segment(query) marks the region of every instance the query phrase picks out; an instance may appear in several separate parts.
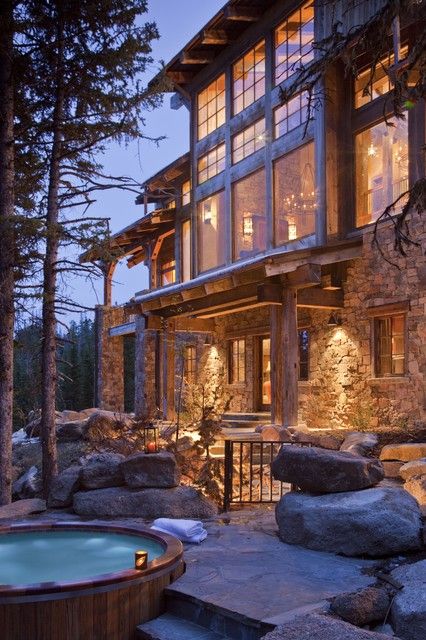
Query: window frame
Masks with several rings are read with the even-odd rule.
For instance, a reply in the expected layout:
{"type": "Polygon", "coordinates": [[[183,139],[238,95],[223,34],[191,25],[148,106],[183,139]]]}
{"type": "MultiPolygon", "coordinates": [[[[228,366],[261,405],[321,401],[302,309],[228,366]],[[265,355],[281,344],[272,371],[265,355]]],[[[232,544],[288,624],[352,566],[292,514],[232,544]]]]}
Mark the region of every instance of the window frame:
{"type": "Polygon", "coordinates": [[[230,385],[245,385],[247,381],[247,342],[245,337],[239,337],[230,339],[227,341],[228,383],[230,385]],[[235,343],[237,343],[237,369],[234,368],[235,361],[233,348],[235,343]],[[240,370],[240,363],[239,359],[242,355],[243,361],[242,370],[240,370]],[[240,348],[241,344],[243,346],[243,350],[241,354],[240,348]],[[243,379],[240,377],[242,372],[243,379]]]}
{"type": "Polygon", "coordinates": [[[268,249],[268,226],[269,222],[267,214],[266,171],[266,166],[262,166],[254,170],[235,180],[231,184],[231,257],[234,264],[259,254],[264,254],[268,249]],[[264,175],[264,187],[265,191],[264,208],[265,230],[265,245],[264,249],[260,249],[252,252],[249,256],[238,257],[237,252],[237,240],[236,209],[235,202],[236,196],[235,191],[237,186],[243,182],[262,172],[264,175]]]}
{"type": "Polygon", "coordinates": [[[265,117],[263,116],[244,128],[235,133],[231,138],[231,153],[232,165],[235,165],[249,157],[258,151],[264,149],[266,145],[266,126],[265,117]],[[253,142],[254,150],[248,153],[245,153],[245,148],[253,142]],[[244,135],[253,129],[253,137],[246,140],[244,135]],[[262,123],[263,123],[262,133],[256,133],[256,127],[262,123]],[[242,137],[243,143],[236,147],[235,143],[238,137],[242,137]],[[242,150],[242,157],[238,159],[235,158],[235,153],[240,150],[242,150]]]}
{"type": "Polygon", "coordinates": [[[250,106],[265,96],[266,91],[267,59],[268,61],[267,48],[267,38],[262,38],[256,42],[251,46],[240,56],[232,63],[230,72],[231,78],[231,104],[232,118],[243,112],[250,106]],[[255,79],[252,85],[245,88],[243,79],[243,91],[236,96],[235,84],[243,78],[245,74],[255,69],[258,63],[255,60],[255,53],[257,48],[263,44],[264,48],[264,56],[261,62],[263,62],[265,68],[263,77],[257,80],[255,79]],[[253,57],[254,63],[247,71],[244,66],[244,58],[253,52],[253,57]],[[239,63],[243,63],[243,72],[237,79],[235,76],[235,68],[239,63]],[[246,104],[245,96],[249,90],[253,90],[253,99],[246,104]],[[256,87],[261,82],[263,82],[263,92],[259,95],[256,94],[256,87]],[[236,108],[236,100],[242,97],[243,105],[238,111],[236,108]]]}
{"type": "Polygon", "coordinates": [[[184,380],[189,384],[193,383],[197,374],[198,366],[197,349],[196,345],[192,344],[186,344],[184,347],[183,358],[183,362],[184,380]],[[191,369],[188,374],[188,364],[191,363],[191,369]],[[191,354],[190,358],[187,354],[191,354]]]}
{"type": "Polygon", "coordinates": [[[228,260],[229,240],[224,233],[224,243],[223,250],[224,258],[223,262],[207,269],[201,269],[200,264],[200,260],[202,256],[200,237],[201,228],[200,221],[201,218],[200,213],[200,206],[207,200],[223,195],[223,200],[225,209],[224,216],[224,221],[226,225],[226,188],[221,188],[208,195],[199,199],[195,204],[196,224],[196,230],[195,228],[197,246],[196,259],[196,275],[210,273],[225,266],[228,260]]]}
{"type": "Polygon", "coordinates": [[[225,124],[226,120],[226,110],[227,106],[226,91],[226,71],[217,76],[202,89],[197,92],[196,101],[196,125],[197,139],[198,141],[202,140],[225,124]],[[208,90],[215,84],[216,86],[216,92],[214,97],[208,100],[206,96],[206,101],[204,105],[200,107],[200,101],[201,97],[205,92],[208,96],[208,90]],[[207,116],[205,120],[201,121],[200,118],[200,112],[205,106],[207,116]],[[217,92],[217,84],[223,77],[223,91],[217,92]],[[209,115],[209,105],[214,101],[215,103],[215,111],[209,115]],[[223,106],[218,109],[218,101],[223,94],[223,106]],[[209,121],[213,120],[214,117],[215,125],[211,130],[209,127],[209,121]],[[202,136],[200,130],[203,125],[206,125],[206,132],[202,136]],[[223,114],[223,122],[219,122],[219,114],[223,114]]]}
{"type": "MultiPolygon", "coordinates": [[[[370,310],[371,322],[371,361],[373,377],[382,380],[407,377],[408,351],[408,308],[396,305],[397,309],[386,311],[386,305],[381,309],[376,309],[370,310]],[[380,364],[379,325],[379,321],[390,320],[397,317],[403,319],[403,330],[402,334],[403,340],[403,373],[382,373],[380,370],[380,364]]],[[[392,369],[393,360],[392,347],[389,356],[392,369]]],[[[391,333],[390,339],[392,342],[393,333],[391,333]]]]}
{"type": "Polygon", "coordinates": [[[226,166],[226,142],[221,142],[202,155],[197,158],[197,181],[198,185],[202,185],[225,170],[226,166]],[[200,167],[201,162],[205,160],[207,165],[202,169],[200,167]],[[206,177],[202,180],[200,178],[201,173],[206,173],[206,177]],[[222,149],[224,154],[222,156],[222,149]],[[209,160],[213,157],[212,161],[209,160]],[[219,151],[221,155],[219,157],[219,151]]]}
{"type": "MultiPolygon", "coordinates": [[[[283,63],[277,64],[277,50],[283,43],[277,45],[277,36],[279,29],[293,17],[296,13],[300,12],[300,16],[303,9],[313,5],[312,1],[308,0],[308,1],[299,3],[299,5],[285,15],[273,29],[272,40],[273,45],[272,58],[273,67],[272,78],[275,87],[280,85],[290,79],[297,72],[297,68],[291,69],[293,65],[287,66],[287,70],[278,75],[277,70],[283,63]]],[[[312,43],[315,41],[315,8],[314,10],[313,20],[314,32],[313,39],[309,42],[312,43]]],[[[301,28],[299,31],[299,44],[301,45],[298,50],[299,53],[303,47],[301,44],[301,28]]],[[[312,45],[309,51],[312,52],[312,59],[308,61],[308,64],[314,60],[314,51],[312,45]]],[[[286,65],[288,65],[288,49],[287,47],[286,65]]],[[[288,42],[289,38],[288,38],[282,42],[288,42]]]]}

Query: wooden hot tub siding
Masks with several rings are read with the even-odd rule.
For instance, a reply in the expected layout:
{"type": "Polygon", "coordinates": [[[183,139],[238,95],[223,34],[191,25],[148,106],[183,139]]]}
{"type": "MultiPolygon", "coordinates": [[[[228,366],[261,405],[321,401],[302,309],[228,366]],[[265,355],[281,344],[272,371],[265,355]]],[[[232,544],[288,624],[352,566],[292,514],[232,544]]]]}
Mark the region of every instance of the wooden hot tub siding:
{"type": "Polygon", "coordinates": [[[55,525],[0,528],[0,533],[62,529],[93,531],[101,529],[105,531],[148,536],[162,543],[166,552],[157,559],[149,563],[147,570],[142,572],[131,570],[114,574],[108,574],[91,581],[76,582],[71,584],[59,583],[46,583],[38,585],[7,587],[0,587],[0,638],[7,640],[134,640],[137,625],[161,614],[164,609],[164,589],[183,574],[182,544],[170,536],[154,534],[148,530],[138,530],[125,527],[89,525],[66,525],[55,525]]]}

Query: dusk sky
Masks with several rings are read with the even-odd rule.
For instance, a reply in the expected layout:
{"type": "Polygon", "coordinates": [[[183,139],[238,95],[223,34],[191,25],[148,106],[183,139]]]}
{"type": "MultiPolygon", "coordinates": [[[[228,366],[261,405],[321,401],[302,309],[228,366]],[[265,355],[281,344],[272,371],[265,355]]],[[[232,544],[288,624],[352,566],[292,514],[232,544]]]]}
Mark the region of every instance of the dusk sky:
{"type": "MultiPolygon", "coordinates": [[[[189,150],[189,112],[183,107],[177,111],[170,110],[170,94],[166,94],[161,108],[147,114],[145,132],[148,137],[168,136],[158,147],[154,144],[146,141],[126,147],[111,145],[109,152],[104,158],[106,170],[113,175],[129,175],[139,180],[148,178],[170,162],[189,150]]],[[[153,20],[157,23],[160,33],[160,39],[154,43],[153,54],[156,61],[163,60],[167,63],[223,5],[225,0],[151,0],[149,13],[142,16],[141,21],[153,20]]],[[[96,204],[90,209],[90,215],[110,217],[112,232],[116,232],[143,215],[143,207],[134,205],[135,195],[118,191],[99,193],[96,204]]],[[[141,265],[129,270],[125,263],[116,269],[113,291],[113,304],[126,302],[135,292],[147,287],[147,270],[141,265]]],[[[69,294],[80,303],[91,306],[102,302],[102,284],[99,280],[94,291],[90,284],[80,279],[69,283],[69,294]]],[[[147,75],[147,81],[156,74],[158,63],[147,75]]]]}

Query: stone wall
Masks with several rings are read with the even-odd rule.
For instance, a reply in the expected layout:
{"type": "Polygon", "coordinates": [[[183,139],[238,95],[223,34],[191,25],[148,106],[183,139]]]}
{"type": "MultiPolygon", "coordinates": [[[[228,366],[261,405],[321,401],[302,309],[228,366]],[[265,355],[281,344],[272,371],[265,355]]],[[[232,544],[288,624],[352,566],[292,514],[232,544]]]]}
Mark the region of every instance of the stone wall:
{"type": "Polygon", "coordinates": [[[159,409],[159,395],[156,388],[157,379],[156,374],[156,351],[157,331],[149,329],[145,329],[145,318],[137,315],[136,320],[135,351],[135,412],[136,416],[146,419],[152,419],[157,416],[159,409]]]}
{"type": "Polygon", "coordinates": [[[97,404],[101,409],[120,412],[124,412],[124,367],[123,338],[119,336],[113,338],[109,334],[109,329],[126,321],[123,307],[113,307],[97,306],[96,311],[97,334],[96,338],[97,342],[97,404]]]}

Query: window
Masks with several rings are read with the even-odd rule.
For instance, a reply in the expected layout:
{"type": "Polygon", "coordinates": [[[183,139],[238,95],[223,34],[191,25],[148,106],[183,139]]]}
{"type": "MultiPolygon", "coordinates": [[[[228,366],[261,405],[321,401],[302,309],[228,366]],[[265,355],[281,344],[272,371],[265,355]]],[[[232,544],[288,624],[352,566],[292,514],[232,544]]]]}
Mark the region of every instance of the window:
{"type": "Polygon", "coordinates": [[[232,162],[235,164],[265,146],[265,119],[261,119],[234,136],[232,140],[232,162]]]}
{"type": "MultiPolygon", "coordinates": [[[[394,126],[389,126],[384,122],[378,124],[357,135],[355,139],[356,169],[356,226],[358,227],[375,222],[385,208],[408,189],[408,127],[407,120],[398,119],[393,122],[394,126]]],[[[400,210],[404,203],[400,201],[396,213],[400,210]]]]}
{"type": "Polygon", "coordinates": [[[301,64],[306,64],[313,59],[313,50],[312,46],[314,38],[314,11],[313,2],[311,1],[306,3],[279,25],[275,31],[275,78],[276,84],[282,82],[292,75],[301,64]]]}
{"type": "Polygon", "coordinates": [[[374,318],[375,358],[375,375],[379,377],[386,376],[401,376],[405,374],[405,314],[386,316],[374,318]]]}
{"type": "Polygon", "coordinates": [[[169,284],[175,283],[176,279],[175,264],[175,260],[168,260],[170,261],[160,262],[160,280],[161,286],[165,286],[169,284]]]}
{"type": "Polygon", "coordinates": [[[197,362],[196,347],[192,345],[186,345],[184,349],[184,377],[186,381],[190,383],[194,381],[196,376],[197,368],[197,362]]]}
{"type": "MultiPolygon", "coordinates": [[[[373,78],[371,78],[371,69],[368,68],[360,72],[355,81],[355,107],[358,108],[367,104],[379,97],[389,92],[393,87],[387,72],[390,66],[394,64],[395,56],[390,52],[388,56],[377,63],[373,78]],[[367,91],[366,88],[367,84],[370,84],[367,91]]],[[[406,57],[408,53],[408,47],[406,46],[400,50],[400,58],[402,59],[406,57]]]]}
{"type": "Polygon", "coordinates": [[[184,206],[190,203],[191,199],[191,182],[190,180],[183,182],[181,189],[181,196],[182,206],[184,206]]]}
{"type": "Polygon", "coordinates": [[[199,184],[203,183],[221,172],[225,169],[225,145],[224,143],[212,149],[212,150],[198,160],[198,180],[199,184]]]}
{"type": "Polygon", "coordinates": [[[229,384],[245,383],[246,376],[245,367],[246,369],[245,341],[243,338],[229,341],[229,353],[228,357],[229,371],[229,384]]]}
{"type": "Polygon", "coordinates": [[[173,199],[166,204],[166,208],[169,209],[175,209],[176,207],[176,201],[173,199]]]}
{"type": "Polygon", "coordinates": [[[279,246],[287,242],[315,233],[315,181],[314,148],[313,143],[309,143],[284,156],[275,162],[274,167],[274,215],[275,245],[279,246]]]}
{"type": "Polygon", "coordinates": [[[302,92],[284,104],[275,109],[274,114],[274,134],[275,138],[278,138],[306,122],[308,111],[307,107],[308,103],[308,96],[307,92],[302,92]]]}
{"type": "Polygon", "coordinates": [[[222,74],[198,95],[198,139],[200,140],[225,123],[225,74],[222,74]]]}
{"type": "Polygon", "coordinates": [[[298,335],[299,357],[299,375],[298,377],[299,381],[307,381],[309,378],[309,332],[306,328],[302,330],[299,330],[298,335]]]}
{"type": "Polygon", "coordinates": [[[244,258],[266,249],[266,231],[267,227],[266,218],[266,195],[265,170],[262,169],[233,184],[232,190],[233,212],[234,259],[244,258]]]}
{"type": "Polygon", "coordinates": [[[198,203],[198,263],[199,271],[201,272],[221,266],[225,265],[226,257],[225,251],[226,245],[225,214],[225,200],[224,191],[222,191],[198,203]]]}
{"type": "Polygon", "coordinates": [[[236,115],[265,94],[265,42],[263,39],[259,44],[247,53],[233,65],[233,113],[236,115]]]}
{"type": "Polygon", "coordinates": [[[187,220],[182,223],[181,250],[182,252],[182,258],[181,262],[182,266],[181,273],[181,278],[182,282],[188,282],[191,278],[191,254],[192,256],[191,247],[191,224],[190,220],[187,220]]]}

